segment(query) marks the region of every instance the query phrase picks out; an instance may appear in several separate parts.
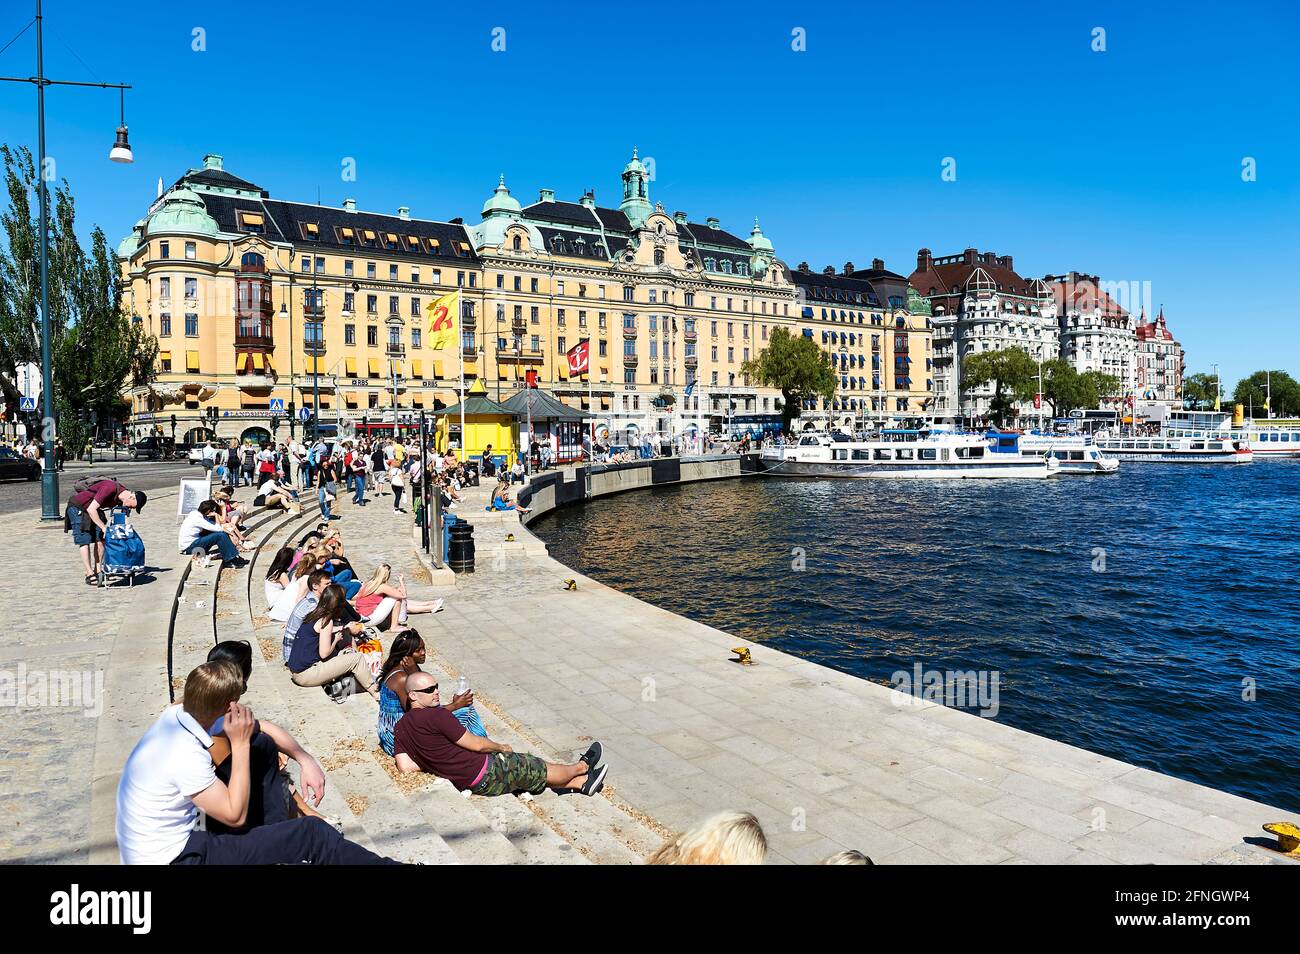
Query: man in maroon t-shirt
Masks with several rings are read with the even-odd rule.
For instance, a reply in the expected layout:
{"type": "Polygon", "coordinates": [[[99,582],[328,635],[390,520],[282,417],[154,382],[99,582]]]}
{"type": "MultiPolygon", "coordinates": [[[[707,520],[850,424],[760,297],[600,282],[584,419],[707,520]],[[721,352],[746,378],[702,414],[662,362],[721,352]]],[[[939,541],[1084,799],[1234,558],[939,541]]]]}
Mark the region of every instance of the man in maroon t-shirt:
{"type": "Polygon", "coordinates": [[[80,548],[86,584],[96,584],[95,568],[103,559],[103,540],[106,527],[105,513],[118,506],[129,507],[141,513],[148,496],[142,491],[131,491],[117,481],[106,479],[91,484],[87,490],[74,494],[68,502],[67,516],[75,544],[80,548]],[[92,563],[91,549],[93,545],[95,558],[92,563]]]}
{"type": "Polygon", "coordinates": [[[439,706],[438,684],[430,674],[416,671],[407,678],[406,686],[410,709],[396,724],[394,750],[397,768],[404,773],[427,772],[447,779],[460,790],[468,790],[477,795],[494,796],[524,791],[539,795],[547,787],[577,790],[588,796],[596,794],[603,785],[608,767],[600,764],[603,749],[599,742],[593,743],[579,762],[568,764],[548,763],[533,755],[514,753],[511,747],[468,732],[448,709],[439,706]]]}

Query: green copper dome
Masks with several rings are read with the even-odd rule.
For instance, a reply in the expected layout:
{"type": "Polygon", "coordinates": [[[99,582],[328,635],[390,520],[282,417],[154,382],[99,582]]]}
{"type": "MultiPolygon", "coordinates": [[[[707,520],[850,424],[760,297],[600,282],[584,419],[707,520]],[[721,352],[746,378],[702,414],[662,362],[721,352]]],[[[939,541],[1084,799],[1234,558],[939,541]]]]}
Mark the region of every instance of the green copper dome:
{"type": "Polygon", "coordinates": [[[485,202],[482,209],[482,215],[486,217],[490,214],[497,212],[510,213],[521,213],[521,204],[510,195],[508,188],[504,185],[504,175],[502,175],[492,197],[485,202]]]}
{"type": "Polygon", "coordinates": [[[643,163],[638,159],[638,150],[634,147],[633,155],[631,159],[624,169],[622,174],[635,173],[644,175],[647,171],[643,163]]]}
{"type": "Polygon", "coordinates": [[[208,213],[198,194],[183,187],[173,190],[164,197],[162,207],[148,217],[147,230],[150,235],[157,234],[180,233],[215,236],[219,230],[216,222],[208,213]]]}
{"type": "Polygon", "coordinates": [[[773,251],[773,244],[763,235],[756,216],[754,227],[751,233],[750,246],[756,251],[773,251]]]}
{"type": "Polygon", "coordinates": [[[141,219],[133,227],[132,233],[121,241],[117,249],[117,256],[122,259],[128,259],[136,252],[140,245],[145,227],[145,220],[141,219]]]}

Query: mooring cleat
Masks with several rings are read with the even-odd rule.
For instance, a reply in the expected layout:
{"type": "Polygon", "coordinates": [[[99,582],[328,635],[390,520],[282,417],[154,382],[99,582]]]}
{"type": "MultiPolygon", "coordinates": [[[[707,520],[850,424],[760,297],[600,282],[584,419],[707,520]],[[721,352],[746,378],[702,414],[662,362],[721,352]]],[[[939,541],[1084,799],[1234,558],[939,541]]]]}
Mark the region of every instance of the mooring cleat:
{"type": "Polygon", "coordinates": [[[1278,837],[1278,845],[1269,847],[1289,857],[1300,858],[1300,826],[1288,822],[1267,823],[1262,826],[1265,831],[1278,837]]]}
{"type": "Polygon", "coordinates": [[[507,533],[505,537],[505,542],[515,542],[515,537],[513,533],[507,533]]]}
{"type": "Polygon", "coordinates": [[[737,658],[730,661],[745,665],[753,665],[753,661],[751,657],[751,650],[747,647],[732,648],[731,652],[736,654],[737,658]]]}
{"type": "Polygon", "coordinates": [[[577,588],[576,579],[565,579],[563,587],[565,591],[576,591],[577,588]]]}

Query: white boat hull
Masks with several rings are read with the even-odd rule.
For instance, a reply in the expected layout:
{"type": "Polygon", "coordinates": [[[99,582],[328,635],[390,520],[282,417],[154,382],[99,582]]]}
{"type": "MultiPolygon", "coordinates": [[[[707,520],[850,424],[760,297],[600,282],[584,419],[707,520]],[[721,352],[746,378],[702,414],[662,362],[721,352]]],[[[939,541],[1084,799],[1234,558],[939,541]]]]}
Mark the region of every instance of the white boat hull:
{"type": "Polygon", "coordinates": [[[1002,463],[982,461],[935,463],[923,463],[902,461],[862,462],[805,461],[764,456],[765,474],[776,476],[828,478],[908,479],[988,479],[1001,478],[1044,479],[1056,471],[1043,460],[1024,460],[1002,463]]]}

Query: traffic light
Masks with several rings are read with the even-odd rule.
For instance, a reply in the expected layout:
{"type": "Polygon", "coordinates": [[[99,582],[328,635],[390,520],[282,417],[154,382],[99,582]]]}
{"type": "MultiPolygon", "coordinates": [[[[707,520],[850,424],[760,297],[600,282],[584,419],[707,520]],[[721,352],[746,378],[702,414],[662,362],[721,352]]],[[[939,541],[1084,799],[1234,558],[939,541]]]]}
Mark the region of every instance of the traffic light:
{"type": "Polygon", "coordinates": [[[272,433],[275,434],[278,430],[279,425],[280,427],[280,418],[274,414],[271,418],[271,425],[272,433]]]}
{"type": "Polygon", "coordinates": [[[173,412],[170,416],[170,424],[173,429],[177,426],[177,416],[173,412]]]}

